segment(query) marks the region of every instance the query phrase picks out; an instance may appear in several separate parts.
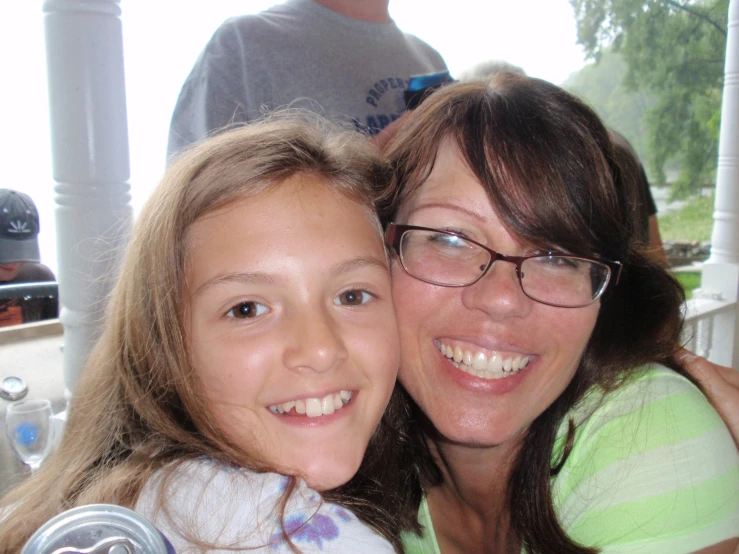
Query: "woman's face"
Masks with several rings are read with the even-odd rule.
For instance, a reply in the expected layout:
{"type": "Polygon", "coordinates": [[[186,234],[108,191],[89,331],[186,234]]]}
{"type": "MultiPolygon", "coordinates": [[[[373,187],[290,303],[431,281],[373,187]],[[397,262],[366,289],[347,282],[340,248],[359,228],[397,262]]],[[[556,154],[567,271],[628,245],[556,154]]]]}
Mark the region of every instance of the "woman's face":
{"type": "MultiPolygon", "coordinates": [[[[428,284],[408,275],[397,259],[393,264],[393,293],[401,336],[401,365],[399,379],[440,433],[451,442],[481,446],[515,444],[532,422],[561,394],[572,378],[595,324],[599,309],[599,302],[584,308],[559,308],[538,303],[523,294],[512,263],[497,262],[481,280],[471,286],[456,288],[428,284]],[[479,368],[502,363],[504,370],[500,373],[478,376],[479,368]]],[[[527,255],[536,253],[538,247],[520,243],[502,224],[482,187],[466,165],[455,144],[445,140],[440,147],[434,167],[428,179],[399,211],[395,222],[457,232],[505,255],[527,255]]]]}
{"type": "Polygon", "coordinates": [[[397,327],[392,304],[390,276],[381,237],[364,210],[314,177],[300,176],[288,180],[271,192],[236,202],[196,221],[186,238],[189,251],[187,273],[189,294],[188,339],[193,364],[206,392],[208,406],[220,428],[246,453],[284,473],[299,475],[318,491],[337,487],[349,480],[358,469],[368,443],[387,404],[395,382],[399,360],[397,327]]]}

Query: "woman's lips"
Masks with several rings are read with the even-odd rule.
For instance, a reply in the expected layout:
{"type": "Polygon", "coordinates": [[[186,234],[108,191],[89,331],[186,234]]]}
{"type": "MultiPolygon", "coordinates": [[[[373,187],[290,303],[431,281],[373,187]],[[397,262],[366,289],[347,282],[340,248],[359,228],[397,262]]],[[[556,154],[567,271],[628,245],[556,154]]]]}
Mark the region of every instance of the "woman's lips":
{"type": "Polygon", "coordinates": [[[473,376],[485,379],[502,379],[515,375],[527,366],[533,356],[517,353],[510,353],[485,351],[473,346],[442,339],[433,341],[437,349],[457,368],[473,376]]]}

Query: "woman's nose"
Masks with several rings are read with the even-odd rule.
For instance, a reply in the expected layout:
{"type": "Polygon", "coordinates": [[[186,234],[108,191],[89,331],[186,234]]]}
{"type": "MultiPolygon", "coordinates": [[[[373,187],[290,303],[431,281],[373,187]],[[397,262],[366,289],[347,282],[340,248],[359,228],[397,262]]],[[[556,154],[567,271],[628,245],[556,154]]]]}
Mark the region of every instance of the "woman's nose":
{"type": "Polygon", "coordinates": [[[462,295],[464,305],[470,310],[482,310],[491,317],[498,318],[516,316],[520,317],[528,314],[534,301],[524,294],[516,270],[516,265],[498,259],[481,279],[472,285],[464,288],[462,295]]]}
{"type": "Polygon", "coordinates": [[[284,356],[284,365],[290,369],[323,372],[332,370],[348,357],[348,352],[342,336],[341,326],[331,315],[329,310],[317,308],[307,308],[291,314],[292,321],[286,330],[284,356]]]}

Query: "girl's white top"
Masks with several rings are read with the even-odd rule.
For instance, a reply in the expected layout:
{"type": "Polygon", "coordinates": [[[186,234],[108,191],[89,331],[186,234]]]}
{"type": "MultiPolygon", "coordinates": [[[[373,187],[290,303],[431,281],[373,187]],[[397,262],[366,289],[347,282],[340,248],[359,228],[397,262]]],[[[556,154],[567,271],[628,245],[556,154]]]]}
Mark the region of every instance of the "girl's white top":
{"type": "Polygon", "coordinates": [[[290,496],[282,516],[279,509],[289,480],[286,476],[273,473],[259,473],[223,465],[207,459],[184,462],[166,479],[169,470],[160,470],[146,484],[134,509],[150,520],[169,540],[178,554],[201,552],[229,553],[244,551],[282,554],[293,552],[282,534],[283,528],[295,547],[302,553],[394,553],[391,544],[364,524],[349,510],[327,501],[301,481],[290,496]]]}

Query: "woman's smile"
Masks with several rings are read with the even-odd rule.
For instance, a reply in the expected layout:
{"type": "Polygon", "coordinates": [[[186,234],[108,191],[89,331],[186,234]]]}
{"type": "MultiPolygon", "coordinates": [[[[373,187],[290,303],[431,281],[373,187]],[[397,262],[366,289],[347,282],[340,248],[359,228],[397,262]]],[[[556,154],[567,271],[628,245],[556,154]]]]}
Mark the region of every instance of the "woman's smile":
{"type": "Polygon", "coordinates": [[[478,347],[444,339],[440,339],[434,342],[440,352],[457,368],[473,376],[484,379],[501,379],[515,375],[525,368],[531,359],[530,355],[497,351],[491,352],[482,350],[478,347]]]}

